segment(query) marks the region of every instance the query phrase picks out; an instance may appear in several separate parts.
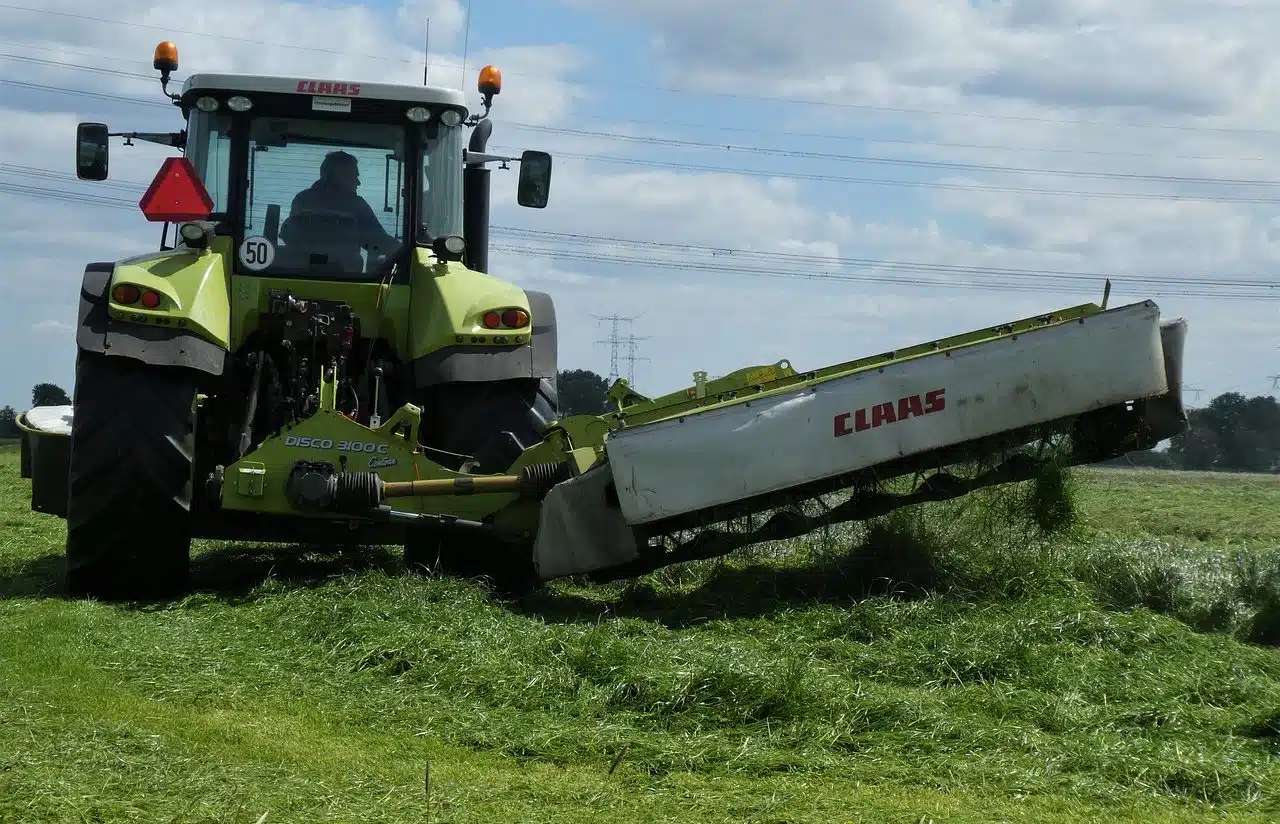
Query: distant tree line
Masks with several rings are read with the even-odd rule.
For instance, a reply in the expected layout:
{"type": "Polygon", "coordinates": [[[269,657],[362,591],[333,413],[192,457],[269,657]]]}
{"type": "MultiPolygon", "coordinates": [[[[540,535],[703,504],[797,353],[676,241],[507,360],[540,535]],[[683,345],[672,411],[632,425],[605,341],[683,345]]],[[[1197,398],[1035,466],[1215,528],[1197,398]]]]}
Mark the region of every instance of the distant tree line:
{"type": "Polygon", "coordinates": [[[1230,392],[1214,397],[1206,407],[1188,409],[1189,431],[1171,439],[1167,449],[1136,452],[1110,463],[1117,465],[1132,465],[1183,470],[1213,470],[1259,472],[1280,472],[1280,401],[1275,397],[1262,395],[1246,398],[1242,393],[1230,392]]]}

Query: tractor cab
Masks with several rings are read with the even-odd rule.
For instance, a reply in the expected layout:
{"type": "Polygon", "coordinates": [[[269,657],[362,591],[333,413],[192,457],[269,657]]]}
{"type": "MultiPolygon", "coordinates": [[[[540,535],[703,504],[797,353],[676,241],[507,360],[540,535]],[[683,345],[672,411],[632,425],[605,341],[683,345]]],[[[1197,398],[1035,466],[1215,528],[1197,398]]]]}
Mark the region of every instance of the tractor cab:
{"type": "Polygon", "coordinates": [[[167,40],[156,48],[154,63],[166,94],[182,112],[187,127],[179,133],[110,133],[103,123],[79,123],[77,138],[77,175],[82,180],[104,180],[108,175],[108,139],[117,135],[181,148],[185,162],[167,163],[142,201],[142,211],[152,221],[179,224],[179,241],[190,247],[207,247],[215,236],[232,238],[236,274],[333,280],[378,280],[409,269],[414,248],[430,247],[438,258],[461,260],[475,270],[485,270],[489,201],[487,162],[520,162],[517,202],[526,207],[544,208],[549,192],[551,161],[546,152],[526,151],[519,158],[484,154],[491,123],[487,119],[493,97],[501,91],[501,72],[488,65],[479,74],[484,114],[470,115],[462,92],[434,87],[362,82],[349,79],[236,74],[196,74],[187,78],[180,93],[168,93],[169,74],[178,68],[177,48],[167,40]],[[477,127],[468,147],[463,130],[477,127]]]}

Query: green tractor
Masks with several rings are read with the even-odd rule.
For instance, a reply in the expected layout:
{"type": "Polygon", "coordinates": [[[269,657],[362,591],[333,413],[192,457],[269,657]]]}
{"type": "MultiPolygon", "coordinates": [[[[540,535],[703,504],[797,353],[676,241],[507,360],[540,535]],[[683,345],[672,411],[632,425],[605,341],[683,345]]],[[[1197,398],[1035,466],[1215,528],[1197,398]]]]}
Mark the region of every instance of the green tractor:
{"type": "MultiPolygon", "coordinates": [[[[70,593],[102,597],[157,597],[186,587],[191,539],[364,543],[402,541],[410,563],[473,566],[512,546],[510,538],[486,545],[473,531],[459,544],[450,529],[404,530],[401,524],[294,517],[327,483],[322,461],[338,453],[343,472],[371,470],[394,482],[504,473],[544,437],[545,426],[558,418],[556,309],[549,295],[523,289],[487,274],[490,163],[519,162],[518,201],[523,207],[546,207],[552,160],[545,152],[527,151],[517,158],[486,154],[492,98],[501,90],[501,73],[489,65],[478,74],[484,114],[470,114],[460,90],[335,79],[225,74],[192,74],[177,94],[167,91],[178,49],[166,40],[154,52],[163,91],[182,112],[186,129],[177,133],[110,133],[104,124],[81,123],[77,135],[77,174],[82,181],[107,179],[109,137],[146,140],[182,150],[167,160],[139,205],[149,220],[166,224],[160,252],[86,266],[80,295],[76,368],[66,490],[48,510],[67,519],[67,585],[70,593]]],[[[494,508],[481,494],[437,517],[428,497],[414,500],[411,515],[456,528],[494,508]]]]}

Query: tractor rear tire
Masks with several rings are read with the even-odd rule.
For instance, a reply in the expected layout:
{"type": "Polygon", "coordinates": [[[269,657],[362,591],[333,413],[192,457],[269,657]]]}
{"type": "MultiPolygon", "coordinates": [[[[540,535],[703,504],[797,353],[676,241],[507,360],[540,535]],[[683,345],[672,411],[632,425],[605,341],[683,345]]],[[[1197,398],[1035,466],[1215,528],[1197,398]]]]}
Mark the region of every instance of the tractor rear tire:
{"type": "Polygon", "coordinates": [[[479,473],[503,473],[523,451],[543,440],[542,430],[560,415],[557,380],[544,378],[480,382],[456,382],[433,387],[425,393],[423,431],[422,440],[425,445],[450,452],[472,456],[479,464],[479,473]]]}
{"type": "MultiPolygon", "coordinates": [[[[473,457],[478,463],[477,473],[501,473],[526,449],[542,441],[544,427],[560,416],[557,380],[543,378],[470,383],[458,382],[431,388],[424,406],[423,442],[427,446],[473,457]]],[[[512,545],[490,537],[457,535],[410,538],[405,545],[405,564],[410,568],[433,568],[452,576],[467,578],[484,577],[503,595],[517,596],[536,588],[537,578],[529,544],[512,545]]]]}
{"type": "Polygon", "coordinates": [[[189,575],[195,422],[193,403],[197,389],[196,375],[188,370],[152,366],[124,357],[81,351],[77,356],[71,441],[66,551],[66,587],[70,595],[108,600],[147,600],[174,597],[186,591],[189,575]]]}

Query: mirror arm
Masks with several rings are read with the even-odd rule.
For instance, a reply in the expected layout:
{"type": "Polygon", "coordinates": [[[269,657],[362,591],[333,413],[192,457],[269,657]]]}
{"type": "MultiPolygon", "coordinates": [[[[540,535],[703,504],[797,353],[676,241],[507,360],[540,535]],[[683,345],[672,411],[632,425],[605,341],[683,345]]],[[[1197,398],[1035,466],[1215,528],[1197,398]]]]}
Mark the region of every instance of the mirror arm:
{"type": "Polygon", "coordinates": [[[474,152],[468,149],[463,149],[463,159],[464,165],[470,166],[475,165],[482,165],[492,162],[497,162],[501,164],[500,169],[509,169],[509,162],[520,162],[521,158],[517,157],[498,155],[481,152],[474,152]]]}
{"type": "Polygon", "coordinates": [[[124,146],[130,146],[134,145],[132,141],[136,140],[174,147],[180,149],[185,148],[186,138],[186,130],[173,133],[127,132],[108,133],[108,137],[125,137],[124,146]]]}

